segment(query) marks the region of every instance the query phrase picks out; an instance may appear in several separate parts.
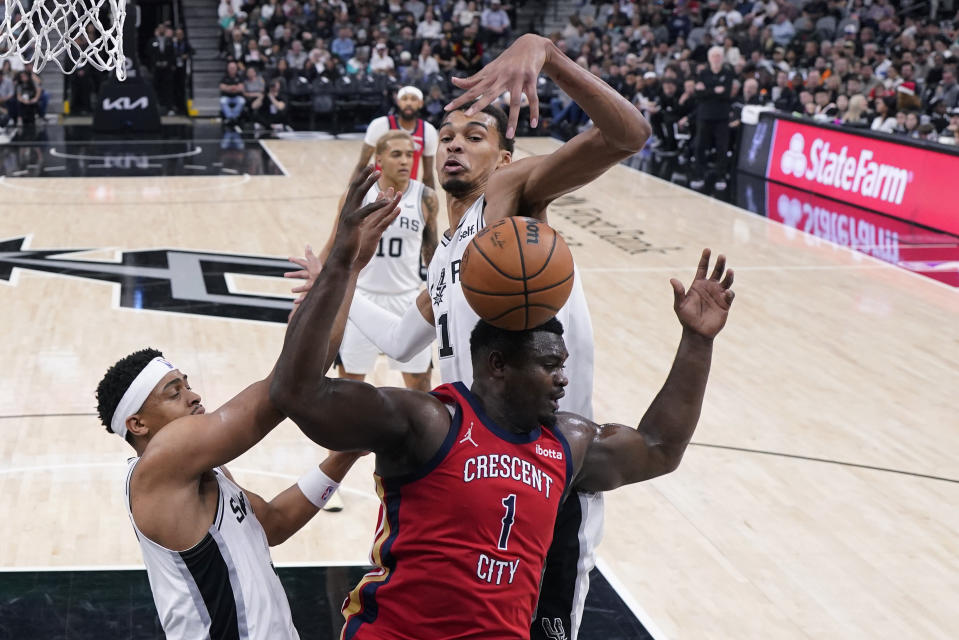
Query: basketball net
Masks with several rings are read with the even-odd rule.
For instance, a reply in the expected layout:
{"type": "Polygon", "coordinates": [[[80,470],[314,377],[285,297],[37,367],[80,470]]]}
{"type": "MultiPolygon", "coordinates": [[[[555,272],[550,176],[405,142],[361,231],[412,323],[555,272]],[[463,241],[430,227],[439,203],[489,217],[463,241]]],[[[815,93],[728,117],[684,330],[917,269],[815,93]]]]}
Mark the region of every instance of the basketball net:
{"type": "Polygon", "coordinates": [[[100,71],[115,71],[118,81],[126,78],[125,57],[123,51],[123,25],[126,15],[126,0],[0,0],[0,57],[17,56],[25,63],[32,63],[36,72],[40,72],[47,62],[54,61],[66,75],[87,64],[100,71]]]}

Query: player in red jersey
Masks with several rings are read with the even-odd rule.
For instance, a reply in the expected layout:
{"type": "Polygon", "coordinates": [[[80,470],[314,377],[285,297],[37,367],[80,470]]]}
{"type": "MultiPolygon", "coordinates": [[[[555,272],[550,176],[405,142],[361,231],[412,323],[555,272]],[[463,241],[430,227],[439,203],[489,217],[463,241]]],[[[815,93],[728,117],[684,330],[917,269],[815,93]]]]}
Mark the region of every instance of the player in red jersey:
{"type": "Polygon", "coordinates": [[[438,140],[438,135],[434,126],[418,116],[423,104],[423,95],[421,90],[414,86],[403,86],[396,95],[397,114],[375,118],[368,126],[359,158],[354,171],[360,171],[369,163],[380,137],[391,130],[403,130],[410,134],[414,142],[414,159],[410,177],[419,180],[432,189],[436,189],[434,173],[434,163],[438,140]]]}
{"type": "Polygon", "coordinates": [[[724,326],[733,297],[733,275],[721,255],[707,278],[711,254],[705,249],[689,291],[673,278],[674,308],[683,328],[679,348],[666,382],[635,429],[619,424],[599,425],[579,415],[557,410],[567,382],[563,367],[567,354],[558,320],[524,332],[503,331],[480,321],[473,332],[471,345],[474,379],[471,390],[460,384],[444,385],[429,393],[403,389],[378,389],[362,382],[325,378],[327,344],[335,315],[348,292],[347,285],[373,252],[352,212],[374,180],[368,170],[354,178],[329,259],[290,324],[271,390],[271,399],[315,442],[339,450],[369,449],[376,452],[376,484],[382,503],[372,557],[375,567],[352,592],[345,608],[347,619],[342,638],[425,640],[452,638],[528,639],[545,556],[558,507],[570,490],[603,491],[669,473],[677,467],[699,419],[711,359],[713,339],[724,326]]]}

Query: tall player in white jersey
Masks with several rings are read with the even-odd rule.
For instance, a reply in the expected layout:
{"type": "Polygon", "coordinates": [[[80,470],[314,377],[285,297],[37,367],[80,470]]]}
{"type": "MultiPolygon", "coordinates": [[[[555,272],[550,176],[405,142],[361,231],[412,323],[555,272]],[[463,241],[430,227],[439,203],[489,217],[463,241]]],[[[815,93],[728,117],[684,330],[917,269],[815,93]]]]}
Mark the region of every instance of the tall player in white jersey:
{"type": "MultiPolygon", "coordinates": [[[[429,265],[437,246],[437,217],[439,204],[436,192],[419,181],[411,179],[414,150],[413,140],[406,131],[392,130],[382,135],[376,143],[375,161],[383,173],[362,201],[364,205],[374,202],[380,194],[390,188],[403,193],[400,215],[380,237],[376,251],[368,265],[361,271],[356,284],[357,291],[384,309],[399,315],[414,302],[421,288],[420,261],[429,265]]],[[[363,380],[373,369],[380,350],[352,324],[347,323],[340,349],[339,375],[350,379],[363,380]]],[[[408,388],[427,391],[431,389],[431,349],[429,345],[404,363],[390,358],[390,367],[401,372],[408,388]]],[[[336,232],[335,227],[319,258],[324,261],[327,257],[336,232]]],[[[345,193],[338,205],[342,209],[345,193]]]]}
{"type": "MultiPolygon", "coordinates": [[[[439,129],[438,173],[447,197],[449,228],[429,267],[428,288],[401,318],[372,311],[370,302],[357,295],[349,315],[359,328],[386,353],[400,360],[437,338],[443,382],[473,380],[468,338],[478,318],[465,300],[459,282],[459,264],[466,245],[481,228],[507,216],[522,215],[546,221],[546,208],[553,200],[592,181],[613,166],[641,150],[651,132],[641,113],[607,84],[570,60],[550,40],[529,34],[518,39],[492,63],[473,77],[453,81],[468,91],[447,106],[449,112],[439,129]],[[531,126],[538,120],[537,77],[542,70],[591,116],[594,127],[578,135],[551,154],[512,161],[513,140],[522,93],[529,97],[531,126]],[[509,121],[500,109],[488,105],[506,90],[512,95],[509,121]]],[[[538,610],[530,632],[534,640],[561,637],[576,639],[595,549],[602,530],[602,502],[598,494],[580,494],[580,500],[567,500],[559,514],[553,543],[548,556],[538,610]]],[[[566,344],[570,354],[566,364],[569,384],[559,407],[592,418],[591,400],[593,359],[592,330],[579,277],[569,300],[558,316],[566,329],[566,344]]]]}
{"type": "MultiPolygon", "coordinates": [[[[141,547],[159,616],[166,638],[181,640],[228,638],[267,640],[292,640],[298,638],[285,594],[272,564],[268,546],[279,544],[305,525],[331,496],[350,467],[362,453],[334,453],[269,502],[236,484],[223,465],[240,455],[264,438],[284,417],[269,398],[274,373],[253,384],[215,411],[206,414],[199,395],[191,389],[187,376],[152,349],[144,349],[126,356],[111,367],[97,386],[98,413],[108,432],[119,435],[137,451],[126,473],[125,491],[128,512],[141,547]]],[[[395,217],[396,198],[372,207],[358,207],[358,194],[348,199],[349,220],[366,220],[374,233],[382,232],[395,217]]],[[[337,315],[329,352],[335,353],[346,319],[345,305],[337,315]]],[[[346,285],[351,291],[357,274],[351,274],[346,285]]],[[[372,184],[365,182],[363,192],[372,184]]]]}

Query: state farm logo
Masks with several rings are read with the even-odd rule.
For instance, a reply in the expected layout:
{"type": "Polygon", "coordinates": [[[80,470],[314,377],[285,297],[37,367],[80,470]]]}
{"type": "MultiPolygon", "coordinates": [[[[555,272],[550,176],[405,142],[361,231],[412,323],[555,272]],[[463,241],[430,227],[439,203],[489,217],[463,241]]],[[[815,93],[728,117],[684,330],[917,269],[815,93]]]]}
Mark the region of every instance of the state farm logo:
{"type": "Polygon", "coordinates": [[[548,449],[542,447],[536,443],[535,448],[536,453],[540,455],[558,460],[563,460],[563,454],[559,451],[548,449]]]}
{"type": "Polygon", "coordinates": [[[803,134],[797,132],[792,135],[788,149],[783,152],[780,158],[780,168],[783,174],[829,186],[849,192],[895,204],[901,204],[912,176],[908,170],[895,166],[873,161],[874,152],[864,148],[857,156],[850,152],[848,146],[842,146],[839,152],[830,151],[830,142],[815,137],[809,149],[808,158],[805,152],[806,143],[803,134]]]}

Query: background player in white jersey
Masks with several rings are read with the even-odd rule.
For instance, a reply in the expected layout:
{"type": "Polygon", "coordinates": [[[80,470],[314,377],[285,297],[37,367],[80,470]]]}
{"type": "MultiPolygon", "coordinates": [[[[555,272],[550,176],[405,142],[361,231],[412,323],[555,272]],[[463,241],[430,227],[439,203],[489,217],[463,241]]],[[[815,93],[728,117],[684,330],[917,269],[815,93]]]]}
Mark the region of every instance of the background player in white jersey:
{"type": "MultiPolygon", "coordinates": [[[[410,177],[414,151],[413,141],[406,131],[394,130],[386,133],[376,142],[375,161],[383,173],[364,198],[363,204],[369,204],[389,188],[403,193],[400,215],[381,236],[372,259],[360,273],[356,287],[362,294],[381,307],[399,315],[414,302],[421,288],[420,263],[429,264],[437,246],[437,227],[438,199],[435,191],[410,177]]],[[[347,323],[340,349],[340,376],[362,381],[372,370],[380,350],[352,324],[347,323]]],[[[401,371],[406,387],[423,391],[431,390],[431,349],[429,345],[403,363],[390,358],[390,368],[401,371]]],[[[336,232],[335,226],[330,238],[321,253],[320,260],[326,260],[336,232]]],[[[345,193],[340,200],[338,211],[344,205],[345,193]]]]}
{"type": "MultiPolygon", "coordinates": [[[[129,514],[140,543],[159,617],[168,639],[235,638],[272,640],[297,639],[287,599],[272,564],[267,545],[279,544],[307,523],[335,490],[343,476],[362,453],[335,453],[269,502],[237,485],[223,465],[254,446],[284,418],[268,397],[273,373],[243,391],[214,412],[206,413],[199,396],[190,387],[187,376],[161,357],[160,352],[148,349],[128,355],[110,368],[97,386],[98,414],[109,432],[119,435],[135,449],[137,456],[130,461],[125,488],[129,514]]],[[[354,220],[368,216],[374,230],[381,231],[393,220],[397,199],[360,209],[358,196],[347,201],[354,220]]],[[[337,316],[330,353],[334,353],[346,318],[345,307],[337,316]]],[[[351,290],[355,283],[355,274],[346,285],[351,290]]],[[[373,182],[363,182],[363,194],[373,182]]]]}
{"type": "Polygon", "coordinates": [[[434,175],[435,157],[437,146],[437,132],[434,126],[418,116],[423,104],[423,95],[421,90],[413,86],[405,86],[398,90],[396,97],[397,115],[382,116],[374,119],[368,126],[359,158],[353,172],[358,171],[367,166],[379,139],[386,132],[392,130],[403,130],[410,134],[414,141],[415,149],[411,177],[419,180],[432,189],[436,188],[434,175]]]}
{"type": "MultiPolygon", "coordinates": [[[[444,382],[461,381],[468,386],[473,380],[468,338],[478,318],[465,300],[459,284],[459,263],[466,245],[480,229],[506,216],[523,215],[546,221],[546,208],[553,200],[593,180],[613,166],[641,150],[651,131],[640,112],[606,83],[574,63],[546,38],[525,34],[476,76],[454,82],[468,90],[447,107],[450,111],[439,128],[438,169],[442,186],[447,193],[449,228],[429,267],[428,288],[400,319],[380,312],[359,294],[354,301],[350,319],[386,353],[400,360],[418,351],[435,336],[439,344],[441,377],[444,382]],[[596,126],[579,134],[550,155],[535,156],[512,162],[513,140],[522,93],[529,97],[531,122],[534,127],[538,118],[537,78],[540,70],[548,75],[585,110],[596,126]],[[510,94],[510,117],[489,103],[508,90],[510,94]]],[[[602,531],[602,504],[600,495],[580,494],[580,500],[565,501],[549,555],[538,612],[531,629],[532,638],[548,638],[545,622],[556,633],[555,619],[561,620],[567,637],[576,639],[596,547],[602,531]]],[[[577,276],[570,299],[557,316],[566,328],[566,344],[570,354],[566,365],[570,382],[560,408],[592,418],[591,402],[593,359],[592,330],[580,280],[577,276]]]]}

